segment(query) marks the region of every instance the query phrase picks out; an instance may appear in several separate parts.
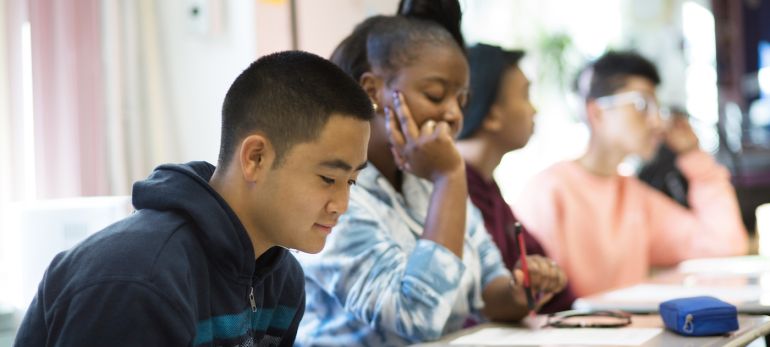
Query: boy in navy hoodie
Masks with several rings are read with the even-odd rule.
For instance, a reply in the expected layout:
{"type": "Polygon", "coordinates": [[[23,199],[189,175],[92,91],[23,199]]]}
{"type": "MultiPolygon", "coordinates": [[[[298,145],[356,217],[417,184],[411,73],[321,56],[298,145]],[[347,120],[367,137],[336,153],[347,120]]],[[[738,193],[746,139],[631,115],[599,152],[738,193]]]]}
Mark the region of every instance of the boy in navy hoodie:
{"type": "Polygon", "coordinates": [[[204,162],[159,166],[146,180],[135,183],[132,196],[135,213],[99,232],[73,248],[57,255],[50,265],[17,334],[15,346],[292,346],[305,304],[303,271],[286,247],[312,253],[319,252],[340,215],[347,209],[350,187],[365,164],[373,106],[358,84],[333,64],[317,56],[302,52],[281,52],[258,59],[235,80],[223,102],[220,156],[217,167],[204,162]]]}

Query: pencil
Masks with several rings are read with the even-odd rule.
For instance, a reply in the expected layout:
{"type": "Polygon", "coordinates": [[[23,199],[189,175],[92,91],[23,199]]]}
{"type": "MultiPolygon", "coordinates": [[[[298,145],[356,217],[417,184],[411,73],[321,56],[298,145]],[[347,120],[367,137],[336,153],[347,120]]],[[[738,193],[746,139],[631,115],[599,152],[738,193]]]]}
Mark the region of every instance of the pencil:
{"type": "Polygon", "coordinates": [[[526,247],[520,222],[515,222],[514,227],[514,243],[519,249],[520,260],[524,277],[523,286],[525,293],[528,308],[531,314],[533,314],[535,310],[535,302],[531,287],[530,278],[526,256],[526,247]]]}

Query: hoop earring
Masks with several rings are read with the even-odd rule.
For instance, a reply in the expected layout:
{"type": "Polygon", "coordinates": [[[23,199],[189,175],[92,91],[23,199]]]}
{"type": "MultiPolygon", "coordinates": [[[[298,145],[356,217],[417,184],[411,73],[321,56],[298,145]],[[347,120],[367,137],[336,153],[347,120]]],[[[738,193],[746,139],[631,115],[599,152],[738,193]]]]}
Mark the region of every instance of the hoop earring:
{"type": "Polygon", "coordinates": [[[378,104],[376,102],[372,101],[372,106],[375,113],[378,111],[378,104]]]}

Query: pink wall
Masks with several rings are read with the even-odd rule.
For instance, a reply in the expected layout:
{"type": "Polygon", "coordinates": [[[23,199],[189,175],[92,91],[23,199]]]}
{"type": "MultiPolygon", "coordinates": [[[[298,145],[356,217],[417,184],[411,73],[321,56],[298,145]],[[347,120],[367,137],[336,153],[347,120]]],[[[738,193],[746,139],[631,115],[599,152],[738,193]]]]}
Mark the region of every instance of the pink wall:
{"type": "MultiPolygon", "coordinates": [[[[399,0],[296,0],[298,48],[307,51],[312,52],[324,57],[328,57],[339,42],[353,30],[354,26],[369,16],[380,14],[394,14],[399,0]]],[[[291,49],[290,14],[290,4],[288,0],[280,1],[258,0],[257,5],[257,52],[259,56],[276,51],[291,49]]]]}
{"type": "Polygon", "coordinates": [[[378,14],[395,14],[399,0],[326,0],[322,1],[312,0],[297,0],[298,39],[300,48],[328,58],[337,44],[353,30],[354,26],[370,16],[378,14]]]}
{"type": "Polygon", "coordinates": [[[261,0],[257,1],[256,12],[256,25],[257,55],[262,56],[274,52],[292,49],[291,37],[290,8],[288,1],[267,1],[261,0]]]}

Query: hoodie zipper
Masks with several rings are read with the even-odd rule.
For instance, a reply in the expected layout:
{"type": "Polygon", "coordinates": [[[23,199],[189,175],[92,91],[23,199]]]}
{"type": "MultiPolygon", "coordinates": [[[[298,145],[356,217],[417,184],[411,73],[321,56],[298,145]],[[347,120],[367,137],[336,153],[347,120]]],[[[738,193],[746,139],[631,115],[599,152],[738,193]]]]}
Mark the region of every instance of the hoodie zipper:
{"type": "Polygon", "coordinates": [[[252,285],[250,288],[249,299],[251,306],[252,312],[256,312],[257,310],[257,308],[254,293],[254,289],[252,285]]]}

